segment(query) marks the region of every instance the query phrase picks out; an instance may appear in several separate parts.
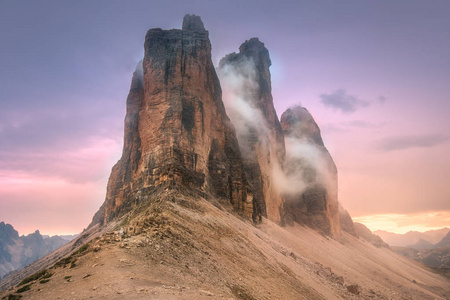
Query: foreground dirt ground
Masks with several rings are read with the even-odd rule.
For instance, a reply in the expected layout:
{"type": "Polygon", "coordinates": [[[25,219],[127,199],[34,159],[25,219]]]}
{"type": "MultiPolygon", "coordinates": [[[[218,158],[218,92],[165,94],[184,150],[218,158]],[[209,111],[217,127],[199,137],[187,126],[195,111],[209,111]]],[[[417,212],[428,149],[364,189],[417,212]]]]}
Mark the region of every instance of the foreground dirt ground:
{"type": "Polygon", "coordinates": [[[430,271],[420,264],[401,257],[389,249],[376,247],[346,234],[338,240],[331,239],[299,225],[282,227],[266,220],[257,226],[230,212],[219,202],[184,196],[175,192],[171,192],[155,197],[150,205],[143,206],[124,216],[118,223],[94,237],[87,245],[49,269],[46,274],[34,280],[2,292],[0,296],[19,295],[26,299],[450,299],[450,281],[430,271]],[[122,226],[126,233],[122,247],[118,231],[122,226]],[[20,293],[16,291],[29,284],[29,290],[20,293]]]}

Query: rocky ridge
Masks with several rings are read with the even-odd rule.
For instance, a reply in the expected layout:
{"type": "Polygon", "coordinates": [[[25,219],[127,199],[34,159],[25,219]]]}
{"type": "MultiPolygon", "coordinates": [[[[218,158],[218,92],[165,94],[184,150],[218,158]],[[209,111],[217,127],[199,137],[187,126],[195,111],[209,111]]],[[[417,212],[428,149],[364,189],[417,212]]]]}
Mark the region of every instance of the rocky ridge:
{"type": "Polygon", "coordinates": [[[149,204],[137,206],[129,212],[101,227],[95,225],[73,241],[27,268],[13,280],[0,281],[0,290],[13,285],[7,290],[0,292],[0,297],[14,297],[55,299],[59,298],[78,299],[248,299],[444,299],[450,295],[450,290],[446,279],[425,269],[420,265],[398,255],[383,247],[378,248],[344,232],[338,241],[320,234],[316,231],[297,224],[282,227],[265,218],[256,226],[246,217],[235,214],[232,208],[196,195],[188,196],[182,191],[162,190],[153,194],[149,204]],[[119,230],[122,226],[126,232],[122,241],[119,230]],[[23,282],[15,286],[19,277],[23,282]]]}
{"type": "Polygon", "coordinates": [[[187,193],[218,198],[232,205],[234,209],[260,223],[263,216],[279,224],[300,223],[316,229],[325,234],[337,237],[341,234],[337,195],[337,169],[322,141],[319,128],[305,108],[290,109],[284,113],[284,125],[279,121],[274,106],[271,91],[270,57],[267,48],[255,37],[241,44],[238,53],[231,53],[222,59],[218,68],[220,83],[211,59],[211,43],[200,17],[186,14],[181,30],[150,29],[146,35],[144,60],[139,63],[133,76],[127,103],[127,111],[125,119],[124,145],[122,157],[112,170],[107,189],[106,200],[93,219],[91,226],[97,223],[103,224],[128,211],[140,203],[147,201],[152,193],[160,189],[182,189],[187,193]],[[305,143],[316,153],[318,162],[309,160],[293,143],[305,143]],[[221,81],[224,86],[224,100],[232,120],[228,117],[222,97],[221,81]],[[285,190],[289,186],[301,186],[294,192],[285,190]],[[286,157],[286,146],[290,146],[290,151],[286,157]],[[285,168],[286,158],[289,166],[285,168]]]}
{"type": "Polygon", "coordinates": [[[19,236],[18,232],[14,229],[12,225],[0,222],[0,278],[33,262],[67,243],[68,241],[58,236],[46,237],[42,236],[38,230],[31,234],[19,236]]]}
{"type": "Polygon", "coordinates": [[[389,245],[382,240],[379,236],[372,233],[370,229],[365,226],[364,224],[358,223],[354,223],[355,228],[359,236],[360,237],[364,240],[370,243],[376,247],[382,247],[389,248],[389,245]]]}
{"type": "Polygon", "coordinates": [[[158,189],[183,189],[188,192],[220,198],[233,205],[237,211],[251,216],[253,209],[252,193],[244,172],[239,148],[234,129],[227,115],[221,98],[222,92],[211,58],[211,47],[209,39],[200,17],[193,15],[185,15],[182,30],[163,30],[159,28],[148,30],[145,40],[145,54],[141,69],[140,64],[134,74],[127,102],[127,114],[125,120],[124,148],[122,157],[113,168],[108,184],[105,202],[91,224],[107,222],[141,202],[148,200],[150,195],[158,189]]]}
{"type": "Polygon", "coordinates": [[[383,247],[377,247],[357,237],[356,229],[348,213],[341,220],[337,199],[336,168],[323,143],[317,125],[304,108],[288,111],[279,123],[271,95],[268,51],[258,39],[251,39],[242,45],[239,54],[233,54],[223,61],[237,70],[232,73],[252,86],[244,90],[240,85],[238,95],[245,96],[245,108],[256,114],[265,131],[258,127],[251,129],[251,114],[241,121],[250,130],[244,131],[234,119],[227,116],[222,98],[222,89],[211,60],[211,47],[207,33],[199,16],[186,15],[181,30],[150,29],[146,34],[144,58],[134,73],[127,102],[123,155],[113,169],[108,183],[106,199],[87,230],[67,245],[0,282],[1,297],[57,298],[136,299],[209,299],[213,298],[254,299],[404,299],[443,299],[450,296],[447,280],[383,247]],[[288,139],[296,146],[300,144],[314,150],[317,155],[315,159],[293,155],[288,139]],[[294,179],[302,189],[290,190],[276,182],[275,172],[284,180],[294,179]],[[249,155],[240,139],[242,133],[247,134],[249,148],[256,153],[249,155]]]}

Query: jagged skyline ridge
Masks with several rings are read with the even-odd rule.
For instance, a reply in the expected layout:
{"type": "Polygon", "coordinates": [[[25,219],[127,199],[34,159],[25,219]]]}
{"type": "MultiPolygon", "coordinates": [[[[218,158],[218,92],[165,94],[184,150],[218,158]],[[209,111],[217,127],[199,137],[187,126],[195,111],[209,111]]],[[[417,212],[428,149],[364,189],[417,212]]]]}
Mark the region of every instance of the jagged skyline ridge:
{"type": "MultiPolygon", "coordinates": [[[[274,8],[265,2],[263,8],[246,17],[234,12],[237,21],[232,24],[226,22],[232,11],[222,7],[223,18],[212,17],[217,8],[194,7],[202,17],[212,35],[214,62],[252,36],[258,36],[271,51],[274,95],[277,112],[281,114],[286,106],[300,102],[312,112],[322,130],[327,145],[337,163],[340,174],[340,197],[353,216],[376,214],[403,214],[430,226],[443,226],[449,203],[445,199],[446,185],[434,177],[445,178],[449,168],[436,160],[447,152],[445,113],[446,109],[444,79],[448,69],[444,59],[448,49],[442,28],[446,28],[441,9],[416,2],[405,5],[383,3],[374,11],[358,6],[337,8],[337,16],[318,24],[329,16],[326,11],[317,14],[319,8],[302,4],[274,8]],[[280,18],[281,13],[301,13],[303,18],[280,18]],[[290,23],[303,22],[303,26],[286,26],[290,23]],[[376,43],[377,52],[366,51],[376,43]],[[342,73],[344,63],[351,72],[342,73]],[[350,38],[339,39],[340,31],[350,38]],[[342,146],[352,144],[351,152],[342,146]],[[416,48],[418,40],[426,41],[416,48]],[[411,118],[416,129],[411,131],[411,118]],[[275,29],[284,34],[273,35],[275,29]],[[239,31],[229,29],[234,28],[246,28],[239,31]],[[294,34],[292,27],[301,31],[294,34]],[[430,219],[440,223],[430,224],[430,219]],[[406,37],[397,41],[396,36],[406,37]],[[392,39],[397,43],[386,43],[392,39]]],[[[5,40],[4,70],[1,81],[4,87],[2,126],[2,211],[12,212],[4,217],[6,222],[26,224],[26,219],[41,224],[27,230],[53,228],[59,223],[58,231],[75,226],[78,220],[67,218],[69,212],[87,220],[103,200],[106,174],[120,153],[124,99],[129,87],[129,79],[134,65],[141,57],[142,32],[155,25],[167,28],[179,27],[179,19],[188,9],[182,6],[173,10],[159,6],[160,11],[177,16],[161,22],[154,18],[135,18],[144,7],[137,5],[112,22],[107,17],[117,12],[118,7],[113,5],[95,15],[77,5],[68,13],[46,17],[45,6],[34,9],[30,3],[25,10],[8,3],[3,11],[9,15],[1,19],[13,25],[5,40]],[[28,14],[32,11],[36,19],[47,18],[48,22],[35,25],[38,39],[28,47],[21,46],[20,41],[35,41],[26,32],[28,14]],[[114,29],[132,16],[134,21],[120,31],[114,29]],[[65,33],[69,23],[77,39],[71,41],[65,33]],[[16,88],[23,80],[23,74],[32,79],[29,85],[16,88]],[[114,45],[106,40],[122,45],[117,53],[110,52],[114,45]],[[82,16],[88,21],[83,25],[74,22],[82,16]],[[114,112],[113,100],[123,110],[114,112]],[[141,33],[131,26],[141,24],[141,33]],[[28,206],[33,208],[34,216],[27,213],[28,206]],[[107,31],[99,22],[112,26],[107,31]],[[135,42],[137,50],[127,50],[135,42]]],[[[65,13],[66,7],[60,3],[51,9],[65,13]]]]}

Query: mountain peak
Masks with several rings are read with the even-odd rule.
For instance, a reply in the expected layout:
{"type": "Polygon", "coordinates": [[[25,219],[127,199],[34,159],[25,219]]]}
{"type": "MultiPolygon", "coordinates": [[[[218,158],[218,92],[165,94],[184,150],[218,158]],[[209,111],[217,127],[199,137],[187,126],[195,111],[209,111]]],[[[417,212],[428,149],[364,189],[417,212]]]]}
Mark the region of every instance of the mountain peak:
{"type": "Polygon", "coordinates": [[[450,246],[450,230],[442,239],[441,241],[434,245],[435,248],[440,247],[450,246]]]}
{"type": "Polygon", "coordinates": [[[226,114],[222,100],[222,92],[211,57],[211,45],[207,33],[199,16],[186,14],[183,21],[183,30],[150,29],[147,33],[144,46],[145,52],[141,71],[139,63],[133,77],[127,101],[127,110],[124,129],[124,145],[122,157],[113,168],[108,184],[105,203],[94,217],[92,225],[96,222],[104,223],[144,202],[151,202],[153,193],[161,189],[168,190],[175,189],[184,191],[188,194],[207,195],[217,198],[223,198],[238,211],[252,214],[252,194],[242,167],[241,156],[234,129],[226,114]]]}
{"type": "Polygon", "coordinates": [[[270,66],[271,64],[270,55],[269,57],[269,52],[265,46],[266,45],[257,38],[255,37],[245,41],[239,48],[239,52],[247,56],[253,55],[253,56],[257,58],[257,62],[259,60],[264,63],[264,65],[270,66]]]}
{"type": "Polygon", "coordinates": [[[183,19],[182,30],[197,31],[203,31],[205,30],[204,25],[201,19],[201,17],[194,14],[186,14],[183,19]]]}
{"type": "Polygon", "coordinates": [[[295,106],[286,110],[281,117],[281,122],[283,125],[283,129],[286,133],[286,134],[295,136],[297,138],[303,138],[307,140],[320,146],[324,146],[320,130],[317,124],[307,109],[303,107],[299,106],[295,106]]]}

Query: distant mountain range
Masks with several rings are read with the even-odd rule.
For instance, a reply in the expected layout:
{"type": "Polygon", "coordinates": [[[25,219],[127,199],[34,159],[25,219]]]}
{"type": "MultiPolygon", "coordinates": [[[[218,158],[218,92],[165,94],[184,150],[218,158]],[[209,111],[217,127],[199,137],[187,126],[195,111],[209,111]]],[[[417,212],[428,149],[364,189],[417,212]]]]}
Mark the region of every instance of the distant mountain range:
{"type": "Polygon", "coordinates": [[[0,278],[11,272],[19,269],[29,264],[51,252],[65,244],[77,236],[75,235],[54,236],[42,235],[37,229],[33,234],[19,236],[19,235],[12,225],[0,222],[0,278]]]}
{"type": "Polygon", "coordinates": [[[442,247],[445,243],[444,241],[442,245],[441,242],[444,238],[450,239],[450,237],[446,237],[450,231],[448,227],[437,230],[432,230],[424,232],[410,231],[404,234],[398,234],[380,230],[372,232],[384,239],[382,240],[391,246],[404,247],[414,248],[419,250],[424,249],[435,247],[442,247]]]}
{"type": "Polygon", "coordinates": [[[443,246],[429,249],[416,249],[405,247],[391,247],[394,251],[406,257],[420,262],[434,268],[438,268],[435,270],[450,278],[450,246],[443,246]]]}
{"type": "Polygon", "coordinates": [[[423,232],[411,231],[404,234],[397,234],[379,230],[373,233],[381,237],[384,241],[388,243],[392,250],[406,257],[417,261],[429,266],[439,273],[450,278],[450,228],[442,228],[442,229],[423,232]]]}

